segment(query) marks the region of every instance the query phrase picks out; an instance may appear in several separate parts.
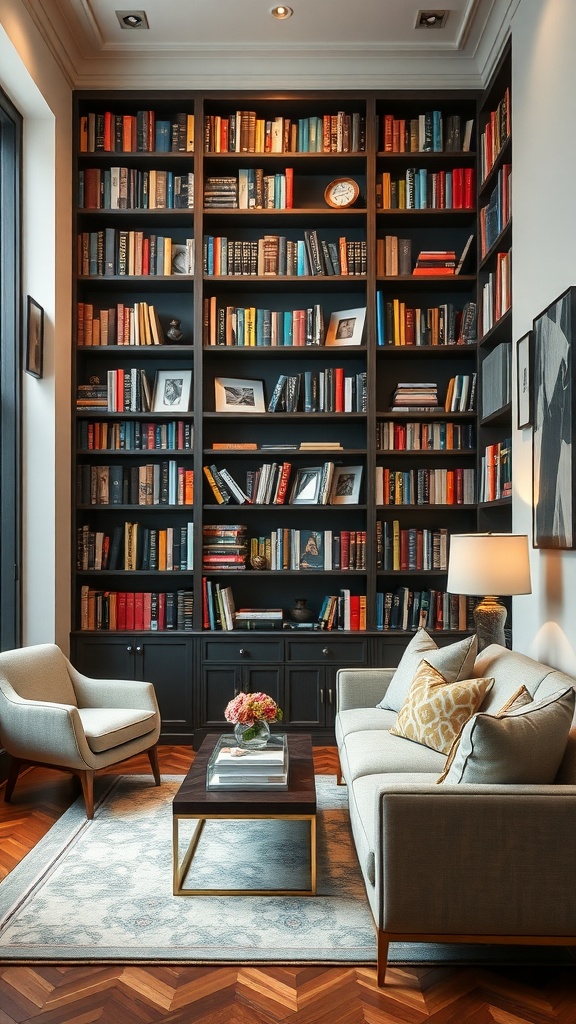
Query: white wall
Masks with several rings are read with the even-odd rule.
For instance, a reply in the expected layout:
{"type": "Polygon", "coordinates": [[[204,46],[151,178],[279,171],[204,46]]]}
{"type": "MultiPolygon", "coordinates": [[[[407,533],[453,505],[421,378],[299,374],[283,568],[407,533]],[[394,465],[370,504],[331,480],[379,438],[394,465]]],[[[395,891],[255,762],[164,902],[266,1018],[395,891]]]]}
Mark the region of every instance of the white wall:
{"type": "MultiPolygon", "coordinates": [[[[573,185],[576,166],[576,5],[573,0],[522,0],[512,21],[513,199],[513,317],[515,341],[531,328],[533,319],[568,286],[576,284],[576,190],[573,185]]],[[[576,552],[532,550],[532,596],[514,599],[514,647],[569,672],[576,673],[576,552]]],[[[513,453],[514,499],[514,530],[532,535],[531,495],[532,477],[532,430],[515,431],[513,453]]]]}
{"type": "Polygon", "coordinates": [[[19,0],[2,0],[0,7],[0,85],[24,117],[23,202],[23,321],[25,325],[26,294],[32,295],[45,311],[44,379],[23,375],[23,557],[22,571],[24,644],[55,642],[68,649],[70,570],[70,442],[71,188],[71,89],[19,0]]]}

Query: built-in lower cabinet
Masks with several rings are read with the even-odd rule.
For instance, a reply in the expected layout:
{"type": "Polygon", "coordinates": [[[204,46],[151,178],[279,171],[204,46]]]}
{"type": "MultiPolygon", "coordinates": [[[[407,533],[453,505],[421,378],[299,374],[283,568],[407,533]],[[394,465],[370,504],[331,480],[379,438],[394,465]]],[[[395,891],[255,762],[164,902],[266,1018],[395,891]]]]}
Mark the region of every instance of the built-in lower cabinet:
{"type": "Polygon", "coordinates": [[[195,674],[194,668],[195,646],[192,638],[163,637],[135,636],[121,634],[113,637],[72,637],[71,659],[76,668],[83,673],[96,678],[141,679],[154,684],[162,719],[162,738],[164,742],[177,743],[191,743],[193,731],[193,693],[195,674]]]}
{"type": "MultiPolygon", "coordinates": [[[[249,633],[233,632],[156,637],[118,634],[113,636],[75,635],[72,639],[72,661],[79,670],[93,677],[149,680],[155,686],[162,717],[162,743],[192,743],[197,749],[206,734],[231,728],[224,718],[225,707],[237,693],[262,691],[270,695],[283,710],[282,729],[311,733],[315,743],[333,743],[336,706],[336,674],[341,667],[396,666],[409,639],[408,634],[395,637],[378,634],[341,635],[319,632],[306,636],[282,633],[268,633],[257,636],[249,633]]],[[[453,642],[464,634],[434,634],[439,645],[453,642]]]]}

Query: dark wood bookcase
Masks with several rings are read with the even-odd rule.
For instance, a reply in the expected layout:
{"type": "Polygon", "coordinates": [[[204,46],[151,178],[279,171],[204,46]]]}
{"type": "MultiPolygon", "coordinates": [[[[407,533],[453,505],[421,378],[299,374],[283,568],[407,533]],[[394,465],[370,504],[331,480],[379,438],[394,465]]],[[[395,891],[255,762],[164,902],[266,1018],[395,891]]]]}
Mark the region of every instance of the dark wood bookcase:
{"type": "MultiPolygon", "coordinates": [[[[473,409],[456,412],[392,412],[393,392],[399,382],[435,382],[442,407],[450,378],[482,371],[481,357],[501,336],[510,345],[509,313],[476,344],[384,344],[379,308],[395,301],[420,309],[444,307],[458,317],[467,303],[477,302],[496,251],[508,244],[508,228],[484,259],[480,257],[478,211],[491,189],[480,181],[477,148],[479,132],[504,86],[504,64],[485,98],[474,92],[275,93],[82,92],[75,94],[77,196],[88,171],[126,167],[135,183],[146,169],[193,181],[194,208],[88,209],[78,201],[74,211],[77,245],[73,322],[78,335],[78,303],[98,311],[143,303],[154,305],[164,335],[173,319],[180,321],[181,340],[160,345],[74,344],[73,413],[72,660],[82,670],[113,678],[148,678],[156,685],[166,742],[198,742],[206,731],[224,726],[223,708],[239,689],[268,691],[284,708],[285,726],[326,741],[333,735],[336,671],[340,666],[395,665],[412,634],[410,628],[379,629],[378,608],[386,592],[444,590],[445,568],[393,569],[378,564],[377,524],[397,520],[399,529],[455,532],[508,527],[510,500],[465,503],[377,504],[377,479],[380,472],[480,470],[480,457],[489,439],[507,436],[506,409],[485,424],[478,418],[480,379],[473,409]],[[247,568],[243,571],[203,572],[203,526],[245,525],[248,538],[267,538],[275,531],[319,531],[325,541],[344,530],[365,532],[365,561],[362,568],[300,569],[247,568]],[[288,497],[295,472],[330,462],[363,469],[359,499],[352,504],[218,504],[204,474],[204,465],[227,469],[240,486],[265,462],[292,463],[288,497]],[[208,238],[250,243],[272,234],[298,244],[309,230],[338,250],[341,237],[356,245],[356,273],[281,275],[253,272],[214,274],[208,262],[208,238]],[[335,346],[213,344],[225,308],[288,311],[320,307],[327,327],[332,313],[366,309],[361,343],[335,346]],[[257,121],[300,120],[330,115],[336,139],[339,111],[355,116],[353,133],[361,148],[351,151],[352,118],[346,152],[206,152],[207,130],[239,110],[255,111],[257,121]],[[326,596],[346,590],[365,599],[365,629],[213,630],[206,623],[203,579],[232,588],[236,607],[292,609],[301,596],[317,616],[326,596]],[[81,151],[80,121],[89,114],[135,115],[144,110],[178,126],[178,115],[194,115],[194,150],[140,152],[81,151]],[[81,534],[102,534],[127,544],[125,523],[138,523],[147,544],[151,531],[194,529],[188,568],[162,571],[148,568],[97,568],[81,534]],[[151,392],[158,372],[193,371],[189,404],[174,411],[111,411],[107,408],[76,408],[77,387],[106,381],[118,369],[137,386],[137,371],[144,371],[151,392]],[[104,267],[112,245],[112,230],[142,233],[140,238],[163,235],[181,246],[193,238],[194,273],[153,274],[83,273],[82,256],[93,232],[93,259],[104,267]],[[365,406],[349,412],[307,412],[301,399],[296,412],[265,411],[279,377],[337,370],[348,377],[366,374],[365,406]],[[410,167],[442,179],[463,167],[473,170],[474,194],[467,208],[383,209],[380,190],[384,174],[403,179],[410,167]],[[469,151],[388,152],[383,141],[385,115],[411,122],[433,109],[442,113],[446,132],[449,117],[474,122],[469,151]],[[207,180],[236,177],[242,169],[280,177],[288,167],[293,177],[293,205],[287,209],[212,208],[203,203],[207,180]],[[458,256],[472,235],[467,263],[456,277],[385,275],[376,255],[386,234],[412,240],[412,268],[420,250],[454,250],[458,256]],[[87,608],[110,607],[109,594],[173,594],[177,611],[179,591],[193,597],[193,610],[163,629],[141,628],[150,612],[143,599],[124,629],[112,629],[87,608]],[[449,424],[469,431],[474,443],[458,451],[439,445],[421,450],[383,450],[376,437],[386,423],[449,424]],[[135,499],[136,467],[151,466],[146,480],[159,482],[169,460],[194,474],[193,504],[138,504],[135,499]],[[159,445],[167,422],[178,421],[176,448],[93,447],[86,430],[104,422],[109,430],[129,421],[133,432],[148,424],[159,445]],[[217,411],[214,378],[263,382],[264,412],[217,411]],[[361,194],[350,208],[332,209],[323,198],[328,183],[342,177],[355,179],[361,194]],[[101,501],[98,467],[124,480],[123,489],[101,501]],[[282,446],[304,442],[341,442],[343,449],[287,450],[282,446]],[[253,443],[254,449],[212,447],[253,443]]],[[[429,627],[440,644],[462,635],[462,621],[450,628],[429,627]]]]}

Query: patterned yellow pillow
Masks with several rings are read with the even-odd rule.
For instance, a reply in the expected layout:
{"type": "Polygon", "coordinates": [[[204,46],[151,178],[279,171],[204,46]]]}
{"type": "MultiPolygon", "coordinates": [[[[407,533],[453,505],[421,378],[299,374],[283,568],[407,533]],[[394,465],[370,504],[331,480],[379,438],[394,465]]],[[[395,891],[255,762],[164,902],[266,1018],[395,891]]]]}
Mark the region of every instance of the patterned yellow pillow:
{"type": "Polygon", "coordinates": [[[478,709],[494,682],[493,678],[475,678],[448,683],[440,672],[422,660],[411,684],[406,701],[398,714],[395,726],[390,729],[390,733],[418,742],[447,755],[454,741],[467,721],[478,709]]]}

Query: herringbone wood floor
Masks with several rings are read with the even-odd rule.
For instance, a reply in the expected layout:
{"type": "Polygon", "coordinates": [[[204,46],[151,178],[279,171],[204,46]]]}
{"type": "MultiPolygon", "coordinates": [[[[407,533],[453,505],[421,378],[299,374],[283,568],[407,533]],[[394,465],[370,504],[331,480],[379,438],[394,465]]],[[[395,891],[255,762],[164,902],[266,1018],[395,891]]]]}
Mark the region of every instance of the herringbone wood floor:
{"type": "MultiPolygon", "coordinates": [[[[386,989],[377,989],[373,968],[265,967],[91,966],[5,966],[0,963],[0,1024],[92,1024],[322,1024],[419,1024],[423,1021],[452,1024],[576,1024],[576,979],[573,968],[388,968],[386,989]]],[[[34,768],[18,782],[12,806],[0,802],[0,878],[4,878],[46,832],[77,795],[69,776],[34,768]]],[[[192,756],[187,747],[161,747],[160,768],[166,774],[186,773],[192,756]]],[[[337,761],[334,748],[315,748],[315,771],[333,775],[337,761]]],[[[140,757],[124,764],[123,771],[148,772],[148,759],[140,757]]]]}

